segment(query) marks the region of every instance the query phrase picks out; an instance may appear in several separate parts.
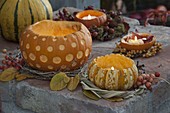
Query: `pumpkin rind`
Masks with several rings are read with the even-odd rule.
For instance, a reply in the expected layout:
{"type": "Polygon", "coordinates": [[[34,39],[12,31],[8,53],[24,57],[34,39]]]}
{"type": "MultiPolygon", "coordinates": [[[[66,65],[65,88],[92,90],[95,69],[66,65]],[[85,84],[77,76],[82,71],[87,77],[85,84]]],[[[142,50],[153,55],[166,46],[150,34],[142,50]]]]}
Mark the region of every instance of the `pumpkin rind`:
{"type": "Polygon", "coordinates": [[[19,41],[19,38],[22,31],[28,26],[38,21],[46,19],[52,19],[52,17],[53,13],[52,8],[48,0],[1,0],[0,3],[0,28],[2,32],[3,37],[8,40],[13,41],[19,41]]]}
{"type": "MultiPolygon", "coordinates": [[[[138,45],[134,45],[127,43],[126,44],[123,40],[127,38],[128,37],[130,36],[128,35],[125,36],[121,39],[120,46],[127,49],[128,50],[143,50],[148,49],[152,46],[153,46],[156,41],[155,35],[152,40],[152,41],[142,44],[138,45]]],[[[144,33],[139,33],[139,35],[146,36],[146,37],[152,34],[144,33]]]]}
{"type": "MultiPolygon", "coordinates": [[[[126,60],[128,60],[133,63],[131,67],[126,68],[122,69],[117,69],[113,67],[115,66],[108,68],[103,68],[97,65],[97,59],[104,57],[110,56],[108,55],[96,58],[91,62],[88,68],[88,76],[90,80],[91,81],[97,86],[103,89],[114,90],[125,90],[129,89],[133,86],[136,81],[138,74],[138,70],[133,60],[122,55],[116,54],[112,54],[110,55],[112,58],[112,55],[114,60],[114,57],[125,57],[126,60]]],[[[103,63],[105,62],[104,60],[103,63]]]]}
{"type": "Polygon", "coordinates": [[[100,26],[104,24],[106,22],[107,18],[105,13],[99,11],[93,10],[86,10],[81,12],[80,12],[76,14],[75,19],[77,21],[81,22],[82,23],[87,27],[94,26],[92,25],[100,26]],[[88,14],[92,14],[90,15],[98,17],[90,20],[85,20],[81,19],[85,16],[88,16],[88,14]]]}
{"type": "Polygon", "coordinates": [[[30,26],[21,34],[20,45],[20,49],[22,53],[23,57],[27,63],[27,64],[33,68],[44,71],[53,71],[55,70],[68,71],[76,69],[83,65],[87,60],[92,48],[92,39],[90,33],[86,27],[82,24],[78,22],[58,21],[57,22],[48,20],[43,20],[45,21],[38,22],[30,26]],[[64,28],[65,29],[75,30],[75,32],[67,34],[64,36],[57,36],[53,35],[39,34],[35,30],[38,29],[43,33],[44,33],[48,30],[50,34],[50,32],[55,34],[59,33],[59,35],[61,35],[60,33],[64,32],[64,28]]]}

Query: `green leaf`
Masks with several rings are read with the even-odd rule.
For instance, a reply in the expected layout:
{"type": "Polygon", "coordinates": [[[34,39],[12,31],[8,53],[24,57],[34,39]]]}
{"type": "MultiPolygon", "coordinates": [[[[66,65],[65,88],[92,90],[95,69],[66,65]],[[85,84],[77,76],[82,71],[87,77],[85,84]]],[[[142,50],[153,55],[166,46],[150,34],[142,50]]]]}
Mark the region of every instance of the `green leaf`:
{"type": "Polygon", "coordinates": [[[101,98],[98,97],[93,93],[91,91],[83,90],[83,94],[89,98],[95,100],[99,100],[101,98]]]}
{"type": "Polygon", "coordinates": [[[67,85],[68,81],[69,82],[66,74],[62,72],[61,72],[57,74],[51,79],[50,84],[51,91],[52,90],[58,90],[56,91],[64,89],[67,85]]]}

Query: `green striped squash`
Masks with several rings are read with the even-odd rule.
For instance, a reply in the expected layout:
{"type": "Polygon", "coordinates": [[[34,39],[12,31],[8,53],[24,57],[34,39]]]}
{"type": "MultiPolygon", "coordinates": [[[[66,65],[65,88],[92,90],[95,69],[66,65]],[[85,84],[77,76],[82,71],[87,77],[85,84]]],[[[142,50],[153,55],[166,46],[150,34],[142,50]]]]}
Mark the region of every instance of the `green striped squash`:
{"type": "Polygon", "coordinates": [[[51,5],[48,0],[0,0],[0,25],[1,35],[6,39],[12,41],[19,41],[20,34],[27,26],[32,24],[38,21],[48,19],[52,19],[52,16],[53,14],[51,5]]]}

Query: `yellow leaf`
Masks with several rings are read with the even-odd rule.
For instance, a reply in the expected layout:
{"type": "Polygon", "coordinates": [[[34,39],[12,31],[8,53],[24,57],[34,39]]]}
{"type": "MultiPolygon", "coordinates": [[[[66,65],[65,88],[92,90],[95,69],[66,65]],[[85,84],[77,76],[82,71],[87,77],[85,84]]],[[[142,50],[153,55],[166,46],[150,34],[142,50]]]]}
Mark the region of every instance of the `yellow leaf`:
{"type": "Polygon", "coordinates": [[[15,78],[16,78],[17,81],[25,80],[25,79],[30,77],[30,75],[24,74],[16,74],[15,78]]]}
{"type": "Polygon", "coordinates": [[[61,72],[57,74],[51,79],[50,84],[51,91],[52,90],[60,90],[64,89],[67,85],[68,81],[69,83],[70,78],[68,77],[67,76],[65,73],[61,72]]]}
{"type": "Polygon", "coordinates": [[[78,74],[74,77],[71,77],[71,79],[67,87],[70,91],[72,91],[76,89],[79,83],[80,79],[79,75],[78,74]]]}
{"type": "Polygon", "coordinates": [[[14,68],[9,68],[5,70],[1,73],[0,77],[0,81],[5,81],[3,82],[13,80],[17,72],[18,71],[14,68]]]}

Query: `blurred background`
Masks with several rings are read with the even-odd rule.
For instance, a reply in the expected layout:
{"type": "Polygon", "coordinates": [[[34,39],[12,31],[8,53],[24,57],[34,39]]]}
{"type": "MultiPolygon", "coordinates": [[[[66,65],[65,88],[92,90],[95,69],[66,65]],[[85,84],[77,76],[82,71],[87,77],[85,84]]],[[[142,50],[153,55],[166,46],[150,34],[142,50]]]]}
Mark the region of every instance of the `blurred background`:
{"type": "Polygon", "coordinates": [[[126,16],[133,18],[138,19],[142,25],[145,24],[145,20],[149,17],[153,19],[149,21],[149,23],[159,25],[163,25],[170,26],[170,11],[168,12],[166,11],[170,10],[170,0],[49,0],[51,3],[54,11],[62,7],[74,7],[80,9],[85,9],[83,8],[89,6],[94,6],[94,8],[102,8],[108,10],[112,10],[116,11],[118,10],[122,11],[123,15],[126,16]],[[162,12],[163,11],[165,12],[162,12]]]}

